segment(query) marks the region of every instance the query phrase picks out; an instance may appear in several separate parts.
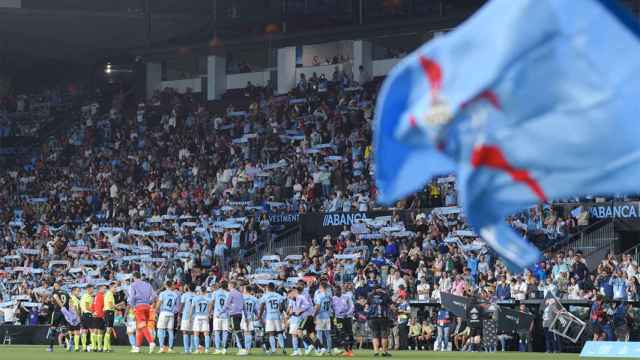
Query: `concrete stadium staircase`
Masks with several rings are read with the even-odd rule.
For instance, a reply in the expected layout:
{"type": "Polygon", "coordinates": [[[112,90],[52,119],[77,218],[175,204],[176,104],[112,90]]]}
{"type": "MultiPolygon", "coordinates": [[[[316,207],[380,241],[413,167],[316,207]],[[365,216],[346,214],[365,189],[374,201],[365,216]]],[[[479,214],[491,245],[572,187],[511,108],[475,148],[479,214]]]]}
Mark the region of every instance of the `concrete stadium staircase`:
{"type": "Polygon", "coordinates": [[[567,244],[563,246],[560,250],[566,252],[573,249],[574,253],[580,250],[587,262],[587,267],[592,270],[611,252],[615,251],[616,244],[619,239],[618,235],[615,230],[615,222],[609,219],[605,219],[592,224],[587,227],[574,236],[572,240],[567,244]]]}
{"type": "Polygon", "coordinates": [[[249,255],[247,261],[254,269],[260,266],[261,258],[266,255],[280,255],[282,259],[288,255],[301,255],[306,246],[303,242],[301,230],[299,225],[296,225],[284,230],[278,234],[274,234],[268,240],[257,247],[255,253],[249,255]]]}

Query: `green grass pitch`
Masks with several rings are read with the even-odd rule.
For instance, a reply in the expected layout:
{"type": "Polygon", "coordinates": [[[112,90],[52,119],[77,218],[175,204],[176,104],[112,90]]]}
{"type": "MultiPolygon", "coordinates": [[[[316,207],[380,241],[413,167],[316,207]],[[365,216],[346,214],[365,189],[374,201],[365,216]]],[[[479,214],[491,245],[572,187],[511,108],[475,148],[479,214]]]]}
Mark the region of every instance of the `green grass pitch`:
{"type": "MultiPolygon", "coordinates": [[[[14,346],[0,345],[0,360],[7,360],[72,360],[131,359],[151,359],[166,360],[183,359],[191,357],[199,358],[238,359],[247,359],[267,358],[275,360],[291,359],[291,356],[265,356],[261,351],[255,350],[250,356],[242,357],[231,355],[214,355],[210,354],[198,355],[184,355],[180,353],[181,348],[176,348],[177,352],[170,354],[146,354],[147,347],[142,348],[143,352],[139,354],[129,354],[130,347],[115,347],[113,353],[71,353],[64,351],[61,347],[56,347],[53,353],[46,352],[46,346],[14,346]]],[[[392,359],[404,359],[408,360],[429,359],[464,360],[471,359],[512,360],[544,359],[555,360],[570,360],[579,359],[578,354],[554,354],[532,353],[503,352],[489,353],[471,353],[449,352],[445,353],[420,351],[401,351],[392,353],[392,359]]],[[[361,351],[354,354],[354,359],[366,360],[383,358],[374,357],[372,351],[361,351]]],[[[334,356],[323,356],[331,358],[339,358],[334,356]]],[[[310,356],[302,358],[315,358],[315,356],[310,356]]]]}

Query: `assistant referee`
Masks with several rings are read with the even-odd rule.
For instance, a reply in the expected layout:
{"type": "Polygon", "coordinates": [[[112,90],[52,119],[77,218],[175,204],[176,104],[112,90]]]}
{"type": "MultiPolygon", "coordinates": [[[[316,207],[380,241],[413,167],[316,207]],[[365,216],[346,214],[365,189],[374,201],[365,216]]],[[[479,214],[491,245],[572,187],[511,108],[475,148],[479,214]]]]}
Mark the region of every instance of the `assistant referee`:
{"type": "Polygon", "coordinates": [[[112,281],[109,286],[108,290],[104,293],[104,303],[103,307],[104,311],[104,318],[105,326],[104,341],[103,350],[106,352],[112,352],[111,343],[111,337],[113,333],[113,329],[115,316],[116,304],[115,297],[115,293],[117,290],[117,282],[112,281]]]}
{"type": "Polygon", "coordinates": [[[91,340],[93,341],[95,336],[93,328],[94,327],[93,320],[93,294],[94,290],[93,285],[88,284],[85,291],[80,300],[81,320],[82,327],[81,334],[82,350],[88,352],[92,350],[87,346],[87,331],[90,331],[91,340]]]}

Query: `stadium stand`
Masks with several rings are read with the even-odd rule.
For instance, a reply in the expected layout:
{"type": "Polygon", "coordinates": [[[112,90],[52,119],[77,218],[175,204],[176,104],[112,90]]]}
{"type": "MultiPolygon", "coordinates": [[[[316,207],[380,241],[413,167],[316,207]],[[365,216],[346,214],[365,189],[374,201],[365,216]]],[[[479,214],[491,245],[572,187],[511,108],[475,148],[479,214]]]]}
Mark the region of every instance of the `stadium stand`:
{"type": "MultiPolygon", "coordinates": [[[[578,301],[571,311],[592,320],[594,339],[627,339],[635,333],[635,308],[600,300],[640,300],[635,259],[611,255],[593,264],[575,243],[589,230],[589,215],[573,201],[535,207],[505,220],[548,253],[537,266],[520,274],[511,274],[466,223],[458,205],[454,178],[446,174],[391,209],[378,206],[372,177],[371,126],[376,96],[382,77],[360,85],[336,69],[332,79],[315,76],[300,79],[288,95],[274,96],[272,88],[252,86],[226,92],[220,101],[210,104],[189,92],[179,93],[169,88],[156,92],[151,99],[131,105],[117,98],[109,109],[91,101],[72,109],[79,119],[63,133],[49,138],[35,158],[0,173],[0,292],[2,299],[0,322],[24,325],[47,324],[56,307],[50,283],[57,282],[65,289],[110,286],[123,297],[137,271],[159,291],[168,281],[177,290],[192,287],[212,292],[224,283],[241,279],[268,295],[270,283],[283,293],[300,286],[300,292],[318,292],[321,285],[353,296],[353,307],[343,315],[354,320],[355,344],[339,343],[347,352],[367,345],[370,338],[388,337],[391,343],[378,349],[449,350],[478,350],[476,326],[437,308],[444,293],[492,302],[533,303],[524,310],[542,316],[545,338],[540,350],[560,351],[561,339],[549,331],[546,298],[578,301]],[[381,287],[391,303],[384,310],[390,333],[372,327],[372,298],[381,287]],[[297,220],[307,217],[335,225],[331,233],[305,232],[297,220]],[[343,221],[340,214],[379,214],[343,221]]],[[[33,111],[44,103],[20,97],[15,104],[4,100],[3,132],[38,133],[38,126],[7,125],[8,114],[33,111]]],[[[497,334],[503,349],[532,350],[531,335],[543,333],[534,329],[497,334]]],[[[115,326],[125,325],[131,318],[122,306],[115,309],[115,326]]],[[[317,350],[331,348],[326,339],[317,350]]],[[[104,348],[96,342],[92,350],[104,348]]],[[[60,103],[52,97],[49,104],[60,103]]]]}

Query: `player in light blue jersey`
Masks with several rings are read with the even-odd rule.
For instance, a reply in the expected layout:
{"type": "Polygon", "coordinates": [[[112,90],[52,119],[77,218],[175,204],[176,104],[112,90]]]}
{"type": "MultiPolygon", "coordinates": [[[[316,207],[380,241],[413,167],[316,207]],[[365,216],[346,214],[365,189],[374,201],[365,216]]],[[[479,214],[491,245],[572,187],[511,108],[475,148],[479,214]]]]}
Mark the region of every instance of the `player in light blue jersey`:
{"type": "Polygon", "coordinates": [[[157,333],[159,341],[160,353],[173,352],[174,340],[174,330],[175,316],[180,304],[180,296],[178,292],[173,289],[173,284],[170,280],[165,283],[165,290],[160,293],[156,307],[156,313],[159,313],[157,323],[157,333]],[[167,334],[168,332],[168,346],[164,348],[164,340],[167,334]]]}
{"type": "Polygon", "coordinates": [[[214,341],[216,350],[214,354],[226,354],[227,348],[226,350],[230,327],[229,324],[229,314],[228,310],[225,306],[228,295],[228,287],[227,283],[223,281],[220,284],[218,289],[213,294],[213,321],[214,341]]]}
{"type": "Polygon", "coordinates": [[[283,352],[286,355],[283,331],[284,331],[283,316],[284,298],[279,294],[275,292],[275,287],[274,283],[269,283],[267,286],[267,292],[264,293],[260,300],[261,304],[261,314],[265,324],[265,331],[268,335],[272,354],[276,352],[276,336],[277,334],[278,343],[283,352]]]}
{"type": "Polygon", "coordinates": [[[204,337],[204,353],[209,352],[210,342],[210,336],[209,319],[212,306],[210,300],[201,287],[196,287],[196,295],[192,300],[193,335],[192,344],[193,349],[192,352],[198,351],[197,352],[202,353],[199,344],[199,337],[201,333],[204,337]]]}
{"type": "Polygon", "coordinates": [[[243,303],[244,301],[242,318],[240,327],[244,335],[244,341],[245,351],[242,353],[248,355],[251,351],[254,332],[254,322],[258,317],[259,306],[259,301],[254,295],[254,290],[250,285],[245,285],[243,288],[243,303]]]}
{"type": "Polygon", "coordinates": [[[314,296],[316,327],[316,331],[319,340],[323,347],[318,353],[320,356],[331,352],[332,345],[331,330],[332,305],[333,301],[331,294],[328,290],[328,284],[324,282],[321,282],[314,296]]]}
{"type": "Polygon", "coordinates": [[[291,356],[301,356],[302,354],[299,348],[299,329],[300,317],[296,310],[297,289],[295,288],[288,291],[287,298],[287,311],[288,319],[287,318],[289,333],[291,335],[293,352],[292,352],[291,356]]]}
{"type": "Polygon", "coordinates": [[[195,295],[193,292],[193,288],[188,285],[184,285],[183,292],[180,298],[180,306],[179,311],[181,314],[180,330],[181,330],[183,337],[183,341],[184,353],[191,353],[191,345],[192,317],[191,319],[192,300],[195,295]]]}

